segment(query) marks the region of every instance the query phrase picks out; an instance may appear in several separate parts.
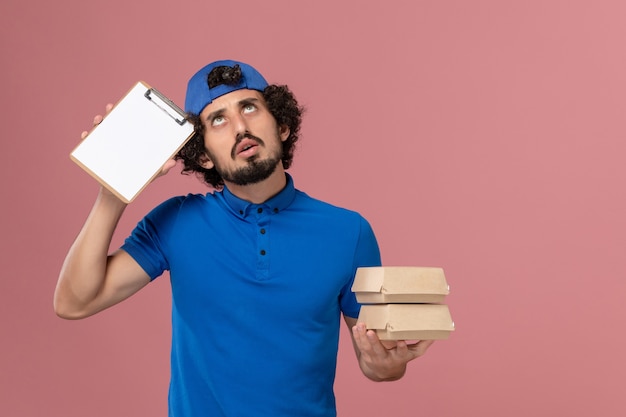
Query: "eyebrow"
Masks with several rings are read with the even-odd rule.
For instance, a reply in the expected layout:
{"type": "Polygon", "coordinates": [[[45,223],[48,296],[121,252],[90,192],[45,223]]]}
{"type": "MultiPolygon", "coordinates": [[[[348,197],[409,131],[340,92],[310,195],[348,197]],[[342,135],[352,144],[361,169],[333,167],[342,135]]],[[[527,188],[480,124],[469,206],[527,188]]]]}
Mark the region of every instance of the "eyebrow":
{"type": "MultiPolygon", "coordinates": [[[[260,101],[258,98],[252,97],[248,97],[250,98],[245,98],[241,100],[237,103],[239,107],[243,107],[249,104],[255,104],[260,101]]],[[[210,121],[214,119],[216,117],[220,116],[224,113],[226,109],[224,108],[220,108],[208,114],[206,118],[205,119],[206,121],[210,121]]]]}

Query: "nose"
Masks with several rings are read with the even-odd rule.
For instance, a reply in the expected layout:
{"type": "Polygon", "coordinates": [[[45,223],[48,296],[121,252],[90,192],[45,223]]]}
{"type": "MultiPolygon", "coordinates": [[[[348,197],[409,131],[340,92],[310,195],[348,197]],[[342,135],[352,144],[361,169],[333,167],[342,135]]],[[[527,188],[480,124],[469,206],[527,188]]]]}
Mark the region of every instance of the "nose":
{"type": "Polygon", "coordinates": [[[244,117],[240,114],[237,114],[232,117],[232,124],[234,136],[237,137],[237,136],[248,132],[248,129],[246,121],[244,117]]]}

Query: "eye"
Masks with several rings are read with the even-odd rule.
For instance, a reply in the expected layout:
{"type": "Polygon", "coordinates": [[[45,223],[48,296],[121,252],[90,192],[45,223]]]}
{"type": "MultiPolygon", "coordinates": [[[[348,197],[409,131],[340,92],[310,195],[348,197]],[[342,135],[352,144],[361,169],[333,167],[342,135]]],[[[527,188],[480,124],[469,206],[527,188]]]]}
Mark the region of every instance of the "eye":
{"type": "Polygon", "coordinates": [[[221,124],[225,123],[225,118],[222,116],[215,116],[211,121],[211,125],[215,127],[218,126],[223,125],[221,124]]]}
{"type": "Polygon", "coordinates": [[[243,113],[246,114],[254,112],[256,110],[256,106],[252,104],[246,104],[243,108],[243,113]]]}

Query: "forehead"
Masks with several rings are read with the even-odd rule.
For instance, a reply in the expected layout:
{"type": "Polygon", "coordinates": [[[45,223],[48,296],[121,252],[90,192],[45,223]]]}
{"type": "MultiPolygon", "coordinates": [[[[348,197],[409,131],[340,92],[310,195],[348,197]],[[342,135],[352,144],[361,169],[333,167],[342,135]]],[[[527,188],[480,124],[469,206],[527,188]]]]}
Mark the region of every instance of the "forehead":
{"type": "Polygon", "coordinates": [[[229,108],[239,106],[239,104],[248,100],[255,99],[263,103],[265,103],[262,93],[256,90],[244,89],[240,89],[226,94],[219,97],[214,100],[203,109],[200,115],[202,118],[216,111],[224,111],[229,108]]]}

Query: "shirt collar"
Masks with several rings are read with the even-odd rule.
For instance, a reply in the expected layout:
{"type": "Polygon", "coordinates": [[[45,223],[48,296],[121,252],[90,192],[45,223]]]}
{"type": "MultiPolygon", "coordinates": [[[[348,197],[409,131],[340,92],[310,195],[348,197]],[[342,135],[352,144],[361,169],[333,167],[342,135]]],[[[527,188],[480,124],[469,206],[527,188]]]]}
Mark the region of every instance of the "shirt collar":
{"type": "Polygon", "coordinates": [[[247,201],[243,200],[236,196],[225,186],[221,192],[226,203],[231,210],[239,217],[245,217],[252,212],[256,212],[261,208],[275,214],[278,213],[286,208],[291,204],[295,197],[296,192],[293,180],[289,174],[285,173],[286,177],[286,185],[280,192],[265,202],[260,204],[254,204],[247,201]]]}

